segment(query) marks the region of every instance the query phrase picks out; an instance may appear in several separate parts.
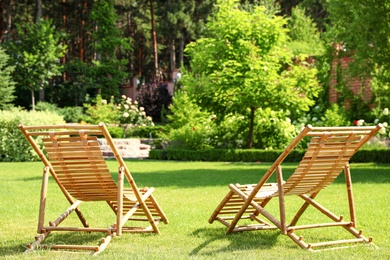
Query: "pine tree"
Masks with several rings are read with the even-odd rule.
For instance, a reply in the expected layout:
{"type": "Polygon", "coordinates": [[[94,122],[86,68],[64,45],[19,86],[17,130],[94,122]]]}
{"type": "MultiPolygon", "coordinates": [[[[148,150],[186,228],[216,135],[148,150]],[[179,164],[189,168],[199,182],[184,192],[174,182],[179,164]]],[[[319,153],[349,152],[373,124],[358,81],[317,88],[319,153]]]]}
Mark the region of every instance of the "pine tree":
{"type": "Polygon", "coordinates": [[[6,108],[9,104],[11,102],[14,100],[15,96],[13,95],[14,91],[14,83],[12,80],[11,75],[14,69],[14,67],[8,65],[7,63],[9,59],[9,57],[1,47],[0,48],[0,109],[2,109],[6,108]]]}

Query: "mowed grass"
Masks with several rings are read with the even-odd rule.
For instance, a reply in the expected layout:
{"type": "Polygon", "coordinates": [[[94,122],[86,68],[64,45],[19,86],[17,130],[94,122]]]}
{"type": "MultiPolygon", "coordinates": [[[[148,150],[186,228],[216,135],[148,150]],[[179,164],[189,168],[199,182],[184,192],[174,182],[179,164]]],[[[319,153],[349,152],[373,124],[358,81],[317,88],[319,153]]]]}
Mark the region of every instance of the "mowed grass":
{"type": "MultiPolygon", "coordinates": [[[[103,259],[284,259],[390,259],[389,223],[390,203],[390,165],[364,164],[352,164],[351,169],[358,226],[366,236],[372,236],[379,249],[361,244],[354,247],[312,253],[301,249],[290,239],[276,230],[237,233],[230,235],[225,234],[226,228],[217,222],[210,225],[208,219],[215,208],[228,192],[228,184],[233,183],[249,184],[256,183],[269,167],[271,163],[178,162],[174,161],[130,160],[127,163],[139,187],[155,187],[154,195],[167,215],[170,224],[159,224],[161,235],[150,234],[124,234],[120,237],[115,237],[106,250],[97,256],[103,259]]],[[[31,242],[36,234],[43,163],[39,162],[31,163],[0,163],[0,257],[8,259],[78,259],[91,258],[88,252],[51,251],[38,249],[28,254],[23,254],[27,243],[31,242]]],[[[317,200],[337,214],[343,215],[349,220],[343,174],[336,181],[317,196],[317,200]]],[[[106,227],[114,223],[115,217],[110,208],[104,203],[86,203],[79,207],[92,227],[106,227]]],[[[45,223],[58,217],[69,205],[54,181],[51,178],[48,191],[47,212],[45,223]]],[[[52,233],[46,241],[48,244],[61,243],[69,244],[74,243],[94,245],[99,244],[104,234],[52,233]]],[[[306,240],[353,238],[341,228],[313,229],[302,233],[306,240]]],[[[288,197],[286,200],[287,214],[290,218],[303,201],[298,198],[288,197]]],[[[302,219],[302,223],[309,220],[329,222],[321,217],[315,210],[309,209],[302,219]]],[[[285,179],[292,173],[296,164],[292,163],[283,165],[283,172],[285,179]]],[[[76,216],[72,216],[61,225],[80,225],[76,216]]],[[[110,169],[115,177],[117,165],[115,161],[108,161],[110,169]]],[[[273,213],[277,212],[276,200],[266,207],[273,213]]]]}

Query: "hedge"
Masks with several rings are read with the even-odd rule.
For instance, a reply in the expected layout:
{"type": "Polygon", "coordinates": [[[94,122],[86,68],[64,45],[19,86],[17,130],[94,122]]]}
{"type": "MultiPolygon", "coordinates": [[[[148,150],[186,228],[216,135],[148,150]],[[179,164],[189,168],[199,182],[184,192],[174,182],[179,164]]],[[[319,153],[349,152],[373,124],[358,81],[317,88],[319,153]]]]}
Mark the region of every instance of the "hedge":
{"type": "Polygon", "coordinates": [[[4,111],[0,110],[0,161],[35,161],[39,159],[32,147],[22,133],[18,126],[19,124],[30,125],[47,125],[64,124],[65,122],[62,117],[54,113],[43,111],[32,111],[30,112],[22,110],[14,109],[10,111],[4,111]]]}
{"type": "MultiPolygon", "coordinates": [[[[165,150],[151,150],[149,153],[149,159],[166,160],[191,161],[216,161],[239,162],[274,162],[283,151],[284,150],[266,150],[250,149],[252,150],[238,149],[231,150],[225,149],[215,149],[199,151],[180,149],[169,149],[165,150]]],[[[351,158],[351,162],[367,162],[386,163],[390,163],[390,149],[361,149],[351,158]]],[[[305,153],[305,150],[293,150],[284,161],[287,162],[299,162],[305,153]]]]}

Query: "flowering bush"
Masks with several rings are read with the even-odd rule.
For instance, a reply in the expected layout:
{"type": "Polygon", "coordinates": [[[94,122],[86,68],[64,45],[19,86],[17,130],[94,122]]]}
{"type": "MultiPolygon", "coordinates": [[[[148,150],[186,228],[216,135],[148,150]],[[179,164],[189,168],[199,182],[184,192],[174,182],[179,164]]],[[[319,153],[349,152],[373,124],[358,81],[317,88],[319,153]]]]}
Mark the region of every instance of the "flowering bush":
{"type": "Polygon", "coordinates": [[[376,125],[380,122],[383,126],[383,127],[378,133],[380,134],[376,136],[377,137],[371,139],[367,144],[368,146],[373,147],[389,147],[390,145],[390,141],[389,120],[390,122],[389,109],[384,107],[383,111],[377,108],[373,109],[372,113],[374,114],[376,118],[373,123],[366,122],[364,119],[355,120],[353,124],[357,126],[370,125],[376,125]]]}
{"type": "Polygon", "coordinates": [[[143,107],[138,107],[138,102],[136,101],[133,103],[131,98],[124,95],[123,94],[120,102],[116,107],[119,114],[119,123],[122,124],[130,124],[133,126],[154,126],[154,124],[151,117],[146,115],[146,113],[143,107]]]}
{"type": "Polygon", "coordinates": [[[134,129],[147,126],[154,126],[154,124],[151,117],[146,115],[143,107],[139,107],[137,101],[132,102],[131,98],[129,98],[123,95],[118,105],[114,103],[114,97],[111,98],[110,102],[102,98],[98,94],[93,104],[84,104],[88,117],[85,118],[87,123],[97,124],[101,122],[108,124],[119,124],[124,128],[123,137],[126,137],[130,133],[134,131],[134,129]]]}

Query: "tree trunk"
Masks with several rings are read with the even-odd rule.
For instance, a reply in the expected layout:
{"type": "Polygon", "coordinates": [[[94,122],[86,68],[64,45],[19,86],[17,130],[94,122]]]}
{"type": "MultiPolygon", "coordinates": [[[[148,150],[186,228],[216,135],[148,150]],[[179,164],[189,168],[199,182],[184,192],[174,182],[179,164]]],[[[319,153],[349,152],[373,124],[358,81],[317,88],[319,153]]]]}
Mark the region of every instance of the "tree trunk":
{"type": "Polygon", "coordinates": [[[176,40],[172,39],[170,41],[170,58],[171,72],[173,72],[176,68],[176,56],[175,41],[176,40]]]}
{"type": "Polygon", "coordinates": [[[35,99],[34,90],[35,89],[31,88],[31,94],[32,106],[32,110],[35,110],[35,99]]]}
{"type": "Polygon", "coordinates": [[[12,19],[12,10],[13,0],[10,0],[5,3],[9,3],[8,4],[6,8],[6,22],[4,34],[0,40],[1,43],[4,37],[7,41],[10,41],[11,37],[12,19]]]}
{"type": "Polygon", "coordinates": [[[3,12],[5,3],[3,1],[1,2],[0,3],[0,42],[1,44],[3,37],[5,29],[4,31],[3,15],[3,12]]]}
{"type": "Polygon", "coordinates": [[[157,43],[155,26],[154,13],[153,2],[154,1],[150,0],[150,5],[151,19],[152,31],[153,49],[154,60],[155,72],[155,77],[154,81],[157,82],[159,81],[158,64],[158,58],[157,43]]]}
{"type": "Polygon", "coordinates": [[[35,23],[38,23],[39,21],[42,17],[42,0],[36,0],[36,10],[35,23]]]}
{"type": "MultiPolygon", "coordinates": [[[[67,31],[67,12],[65,6],[66,5],[63,5],[62,14],[62,27],[64,31],[67,31]]],[[[62,64],[66,64],[67,54],[66,52],[62,58],[60,58],[60,63],[62,64]]],[[[63,81],[66,81],[67,79],[67,75],[66,71],[63,71],[62,75],[63,79],[63,81]]],[[[63,43],[65,45],[66,45],[66,41],[64,38],[63,43]]],[[[62,0],[62,3],[65,3],[66,0],[62,0]]]]}
{"type": "Polygon", "coordinates": [[[79,55],[80,61],[84,62],[85,58],[84,40],[85,34],[85,19],[87,11],[88,6],[87,1],[83,1],[81,15],[81,20],[79,36],[79,55]]]}
{"type": "Polygon", "coordinates": [[[254,124],[254,119],[256,108],[252,107],[249,109],[251,109],[250,116],[250,124],[248,140],[248,149],[251,149],[252,147],[253,140],[254,124]]]}

